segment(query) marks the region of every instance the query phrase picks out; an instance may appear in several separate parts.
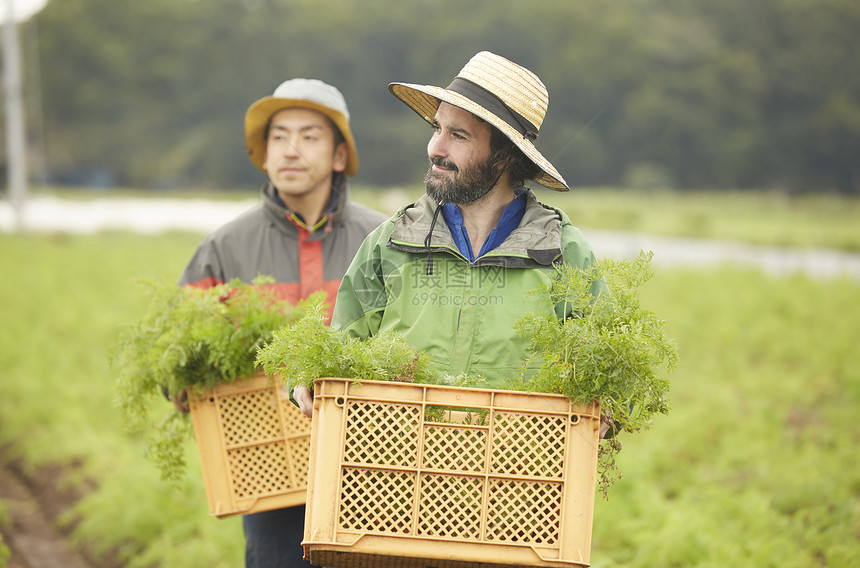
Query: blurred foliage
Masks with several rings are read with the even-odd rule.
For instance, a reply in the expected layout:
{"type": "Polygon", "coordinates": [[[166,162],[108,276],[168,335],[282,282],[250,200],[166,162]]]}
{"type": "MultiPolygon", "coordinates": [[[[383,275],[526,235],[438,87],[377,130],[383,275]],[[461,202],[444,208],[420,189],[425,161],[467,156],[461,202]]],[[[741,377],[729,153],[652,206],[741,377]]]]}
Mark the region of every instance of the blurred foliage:
{"type": "Polygon", "coordinates": [[[647,435],[627,444],[618,461],[627,474],[607,500],[596,501],[593,567],[673,566],[702,567],[731,565],[796,567],[860,565],[860,500],[860,455],[856,450],[860,437],[856,417],[860,399],[860,351],[855,346],[860,329],[860,285],[852,279],[819,280],[800,276],[773,278],[756,271],[729,266],[707,271],[683,269],[660,272],[642,291],[642,302],[666,318],[667,333],[678,339],[682,358],[672,377],[672,412],[655,423],[647,435]]]}
{"type": "Polygon", "coordinates": [[[349,103],[362,162],[358,180],[370,185],[396,185],[419,181],[426,167],[425,147],[429,132],[412,112],[386,91],[391,80],[447,85],[472,54],[485,48],[529,67],[547,84],[552,99],[538,145],[572,185],[620,184],[690,188],[774,188],[779,190],[860,192],[860,69],[850,48],[860,27],[860,4],[854,0],[720,0],[638,0],[631,2],[424,0],[346,2],[342,0],[111,0],[54,0],[24,27],[23,42],[37,47],[38,57],[28,57],[25,84],[41,94],[41,119],[29,121],[44,150],[40,158],[50,179],[76,182],[98,180],[113,184],[154,188],[256,186],[264,178],[245,158],[242,120],[248,106],[291,76],[317,77],[340,87],[349,103]]]}
{"type": "Polygon", "coordinates": [[[7,562],[10,555],[10,551],[3,541],[2,536],[0,536],[0,568],[4,568],[7,566],[7,562]]]}
{"type": "Polygon", "coordinates": [[[323,295],[313,296],[308,300],[306,314],[290,324],[285,325],[274,331],[270,340],[258,347],[255,363],[269,376],[282,376],[285,382],[291,389],[300,384],[312,389],[314,380],[329,377],[340,377],[353,379],[357,383],[364,381],[394,381],[412,383],[438,384],[442,382],[440,374],[432,369],[430,355],[416,350],[401,335],[386,329],[366,340],[360,340],[328,325],[328,318],[323,295]]]}
{"type": "Polygon", "coordinates": [[[649,428],[656,414],[668,414],[669,370],[677,365],[678,353],[671,339],[662,334],[663,322],[652,312],[641,307],[637,290],[654,276],[650,266],[653,253],[640,252],[636,260],[600,258],[588,269],[562,265],[554,282],[537,291],[550,308],[547,313],[528,313],[514,323],[516,333],[530,342],[533,359],[541,363],[536,375],[520,377],[510,385],[503,383],[503,388],[563,394],[578,404],[599,403],[601,416],[611,418],[610,435],[599,445],[596,489],[608,498],[610,486],[622,477],[616,458],[622,447],[617,435],[623,432],[632,433],[649,428]],[[592,295],[592,283],[597,280],[604,282],[604,287],[596,297],[592,295]],[[560,320],[553,309],[567,316],[560,320]]]}
{"type": "MultiPolygon", "coordinates": [[[[81,463],[80,468],[68,467],[56,481],[58,487],[82,489],[89,496],[74,510],[56,519],[74,529],[76,540],[96,556],[116,555],[127,567],[207,566],[225,568],[241,565],[243,542],[240,518],[215,521],[209,515],[195,444],[187,444],[189,472],[180,491],[161,481],[158,471],[146,457],[147,436],[125,434],[120,412],[114,405],[116,376],[109,368],[108,350],[121,326],[147,309],[146,299],[132,288],[134,279],[143,275],[157,279],[176,279],[201,236],[177,232],[154,239],[117,233],[82,237],[59,234],[36,237],[0,236],[0,266],[7,277],[0,285],[0,296],[5,307],[0,342],[10,348],[0,349],[0,382],[4,387],[0,402],[0,442],[19,452],[29,468],[42,463],[81,463]]],[[[170,406],[166,400],[155,410],[162,413],[170,406]]]]}
{"type": "Polygon", "coordinates": [[[184,440],[191,432],[190,415],[172,406],[164,416],[153,422],[151,408],[153,400],[173,399],[182,392],[199,394],[205,389],[251,376],[258,371],[254,362],[258,348],[267,343],[278,328],[291,322],[302,313],[304,301],[295,306],[278,297],[272,277],[258,276],[251,284],[242,283],[238,278],[209,288],[180,287],[172,280],[138,280],[150,304],[144,314],[135,321],[122,326],[109,352],[112,368],[117,374],[116,403],[130,430],[148,432],[152,437],[148,453],[165,478],[177,483],[185,473],[184,440]]]}

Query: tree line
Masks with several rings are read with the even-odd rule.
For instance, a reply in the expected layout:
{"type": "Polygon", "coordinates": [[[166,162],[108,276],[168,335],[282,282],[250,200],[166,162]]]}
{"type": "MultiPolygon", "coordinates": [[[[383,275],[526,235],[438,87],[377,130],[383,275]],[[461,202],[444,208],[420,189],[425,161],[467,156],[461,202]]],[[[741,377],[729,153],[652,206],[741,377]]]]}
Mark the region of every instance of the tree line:
{"type": "Polygon", "coordinates": [[[51,0],[43,11],[22,26],[30,148],[46,180],[155,188],[195,187],[232,188],[257,186],[263,178],[245,158],[242,121],[247,107],[289,77],[315,77],[337,85],[348,99],[362,167],[356,181],[385,186],[418,183],[426,170],[426,143],[431,131],[415,114],[386,91],[392,80],[446,85],[473,54],[486,48],[534,70],[548,87],[551,106],[536,144],[573,186],[613,185],[686,188],[774,188],[779,190],[860,193],[860,68],[853,53],[860,22],[860,3],[855,0],[630,0],[624,2],[553,0],[526,3],[521,0],[122,0],[51,0]]]}

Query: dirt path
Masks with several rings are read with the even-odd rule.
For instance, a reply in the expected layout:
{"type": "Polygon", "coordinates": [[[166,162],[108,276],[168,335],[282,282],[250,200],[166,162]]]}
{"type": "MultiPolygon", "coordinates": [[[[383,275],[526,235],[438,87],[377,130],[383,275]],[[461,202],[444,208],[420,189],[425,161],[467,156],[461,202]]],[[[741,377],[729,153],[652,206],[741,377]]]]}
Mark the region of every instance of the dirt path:
{"type": "Polygon", "coordinates": [[[76,550],[54,521],[73,501],[74,495],[60,493],[56,481],[61,472],[58,468],[44,468],[34,475],[28,475],[23,472],[18,462],[10,459],[6,448],[0,448],[0,498],[6,513],[4,522],[0,523],[0,533],[5,544],[12,553],[6,568],[95,568],[95,564],[91,563],[80,550],[76,550]]]}

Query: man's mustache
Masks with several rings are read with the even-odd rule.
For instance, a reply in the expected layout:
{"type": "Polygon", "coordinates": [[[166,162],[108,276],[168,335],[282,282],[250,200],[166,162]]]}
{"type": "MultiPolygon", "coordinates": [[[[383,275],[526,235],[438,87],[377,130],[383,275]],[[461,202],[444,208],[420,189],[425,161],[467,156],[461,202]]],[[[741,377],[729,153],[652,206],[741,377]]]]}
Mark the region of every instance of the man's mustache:
{"type": "Polygon", "coordinates": [[[452,162],[444,158],[438,157],[428,157],[431,164],[439,167],[451,170],[456,172],[460,169],[452,162]]]}

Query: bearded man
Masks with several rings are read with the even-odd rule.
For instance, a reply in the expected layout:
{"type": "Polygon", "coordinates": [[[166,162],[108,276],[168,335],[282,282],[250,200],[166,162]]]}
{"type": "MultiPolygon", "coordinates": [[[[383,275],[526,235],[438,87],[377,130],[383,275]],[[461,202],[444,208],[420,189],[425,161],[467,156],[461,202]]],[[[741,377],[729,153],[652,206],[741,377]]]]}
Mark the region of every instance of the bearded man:
{"type": "MultiPolygon", "coordinates": [[[[564,263],[585,269],[595,261],[594,253],[582,234],[562,211],[539,203],[525,182],[530,180],[553,190],[565,191],[570,188],[552,164],[533,146],[548,106],[548,91],[534,73],[494,53],[480,52],[471,59],[447,88],[391,82],[388,89],[433,127],[427,150],[431,166],[425,178],[426,194],[401,210],[367,236],[341,282],[331,324],[363,340],[383,330],[395,330],[415,347],[428,353],[438,372],[453,375],[464,373],[485,376],[489,387],[496,388],[504,378],[519,375],[528,356],[528,341],[515,333],[514,322],[528,312],[551,311],[559,317],[568,317],[564,305],[550,306],[529,291],[553,284],[558,266],[564,263]]],[[[295,387],[295,398],[305,414],[312,415],[312,394],[304,387],[295,387]]],[[[590,292],[597,295],[603,284],[594,281],[590,292]]]]}

